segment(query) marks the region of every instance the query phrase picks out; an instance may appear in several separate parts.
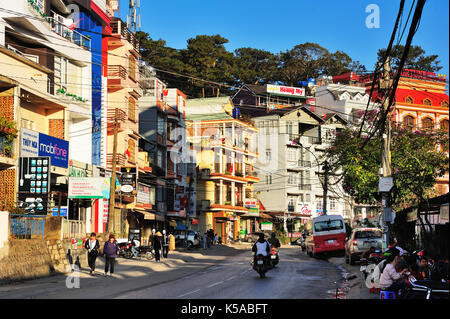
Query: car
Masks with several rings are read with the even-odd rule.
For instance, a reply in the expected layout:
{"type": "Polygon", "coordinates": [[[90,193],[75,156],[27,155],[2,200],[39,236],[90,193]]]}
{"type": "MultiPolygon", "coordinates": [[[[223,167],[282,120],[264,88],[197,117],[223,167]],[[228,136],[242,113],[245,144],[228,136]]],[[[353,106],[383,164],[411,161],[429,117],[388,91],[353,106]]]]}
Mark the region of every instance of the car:
{"type": "Polygon", "coordinates": [[[264,232],[252,232],[254,233],[247,234],[247,242],[251,242],[252,243],[256,242],[259,238],[259,236],[260,234],[264,234],[266,240],[270,238],[271,236],[271,234],[264,232]]]}
{"type": "Polygon", "coordinates": [[[379,228],[355,228],[347,240],[345,246],[345,260],[347,264],[354,265],[356,260],[357,262],[361,255],[371,247],[375,247],[377,249],[382,249],[382,230],[379,228]]]}
{"type": "MultiPolygon", "coordinates": [[[[176,244],[178,245],[182,245],[183,242],[186,238],[186,231],[184,230],[176,230],[173,235],[174,235],[176,244]]],[[[195,239],[195,235],[198,235],[200,239],[200,237],[199,232],[190,230],[188,230],[187,239],[188,246],[190,245],[194,245],[195,239]]]]}

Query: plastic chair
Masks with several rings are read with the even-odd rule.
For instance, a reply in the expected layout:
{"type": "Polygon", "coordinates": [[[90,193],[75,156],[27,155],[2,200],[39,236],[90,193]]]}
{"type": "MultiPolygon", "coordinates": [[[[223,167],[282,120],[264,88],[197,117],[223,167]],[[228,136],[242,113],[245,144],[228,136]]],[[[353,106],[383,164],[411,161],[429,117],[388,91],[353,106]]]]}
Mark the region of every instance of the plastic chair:
{"type": "Polygon", "coordinates": [[[380,291],[380,299],[396,299],[396,297],[395,292],[391,291],[382,291],[384,290],[380,291]]]}

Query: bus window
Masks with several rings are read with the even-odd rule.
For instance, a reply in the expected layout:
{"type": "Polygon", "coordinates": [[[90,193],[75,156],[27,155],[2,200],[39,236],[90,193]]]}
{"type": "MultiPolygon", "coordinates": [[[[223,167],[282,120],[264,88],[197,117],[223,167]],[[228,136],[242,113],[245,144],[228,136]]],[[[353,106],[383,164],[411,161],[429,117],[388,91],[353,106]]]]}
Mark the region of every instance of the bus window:
{"type": "Polygon", "coordinates": [[[340,220],[327,220],[329,221],[324,221],[318,222],[314,224],[314,228],[315,232],[330,231],[334,230],[338,230],[343,229],[343,222],[340,220]]]}

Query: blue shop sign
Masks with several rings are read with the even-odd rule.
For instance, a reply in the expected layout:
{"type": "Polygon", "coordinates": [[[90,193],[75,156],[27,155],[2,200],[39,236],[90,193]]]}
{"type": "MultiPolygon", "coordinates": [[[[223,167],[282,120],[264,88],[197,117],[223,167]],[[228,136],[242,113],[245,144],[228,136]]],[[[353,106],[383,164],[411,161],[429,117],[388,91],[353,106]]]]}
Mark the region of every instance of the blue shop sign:
{"type": "Polygon", "coordinates": [[[56,138],[40,133],[39,134],[39,146],[38,153],[40,157],[51,157],[51,165],[66,168],[68,168],[69,154],[69,142],[61,139],[56,138]]]}

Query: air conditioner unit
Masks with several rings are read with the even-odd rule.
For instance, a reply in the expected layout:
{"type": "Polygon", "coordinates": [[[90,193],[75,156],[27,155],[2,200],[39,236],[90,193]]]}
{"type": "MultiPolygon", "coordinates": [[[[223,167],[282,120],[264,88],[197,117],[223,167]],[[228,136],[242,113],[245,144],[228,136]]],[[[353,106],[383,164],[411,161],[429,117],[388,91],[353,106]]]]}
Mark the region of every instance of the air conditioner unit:
{"type": "Polygon", "coordinates": [[[202,200],[201,203],[201,210],[209,210],[210,208],[210,200],[202,200]]]}

